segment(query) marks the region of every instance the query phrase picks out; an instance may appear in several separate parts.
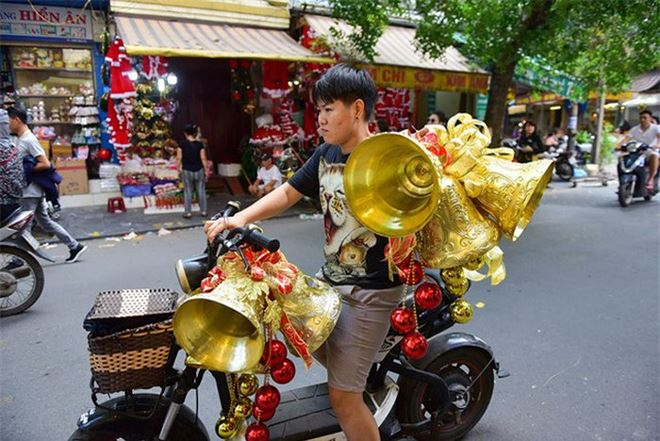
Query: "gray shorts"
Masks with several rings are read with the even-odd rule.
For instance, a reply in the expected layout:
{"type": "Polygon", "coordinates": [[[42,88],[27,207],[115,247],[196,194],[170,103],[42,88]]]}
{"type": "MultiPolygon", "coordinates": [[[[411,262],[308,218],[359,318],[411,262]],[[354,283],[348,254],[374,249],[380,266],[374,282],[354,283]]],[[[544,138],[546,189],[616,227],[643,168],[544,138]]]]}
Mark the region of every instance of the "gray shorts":
{"type": "Polygon", "coordinates": [[[328,374],[328,383],[330,387],[343,391],[360,393],[364,391],[368,375],[377,353],[386,337],[390,326],[390,313],[398,305],[402,298],[403,287],[399,287],[383,289],[366,289],[356,286],[340,285],[335,287],[342,295],[342,311],[333,332],[323,345],[313,354],[314,358],[326,367],[328,374]]]}

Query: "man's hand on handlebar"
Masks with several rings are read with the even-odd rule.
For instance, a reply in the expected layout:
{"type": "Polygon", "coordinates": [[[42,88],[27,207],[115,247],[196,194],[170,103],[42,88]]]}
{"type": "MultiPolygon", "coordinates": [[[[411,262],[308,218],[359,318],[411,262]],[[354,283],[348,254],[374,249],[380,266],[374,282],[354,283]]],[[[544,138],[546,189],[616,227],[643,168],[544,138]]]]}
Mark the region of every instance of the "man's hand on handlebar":
{"type": "Polygon", "coordinates": [[[226,230],[231,230],[235,228],[243,227],[248,223],[239,215],[235,215],[226,218],[222,217],[214,221],[209,221],[205,222],[204,227],[204,231],[207,236],[208,240],[211,242],[221,233],[226,230]]]}

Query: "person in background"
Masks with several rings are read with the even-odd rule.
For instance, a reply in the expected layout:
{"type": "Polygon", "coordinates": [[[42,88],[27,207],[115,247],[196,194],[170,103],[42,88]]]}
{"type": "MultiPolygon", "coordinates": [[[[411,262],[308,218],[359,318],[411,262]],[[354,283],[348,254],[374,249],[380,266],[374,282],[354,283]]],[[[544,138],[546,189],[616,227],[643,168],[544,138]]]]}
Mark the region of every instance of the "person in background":
{"type": "Polygon", "coordinates": [[[536,131],[536,126],[534,122],[527,120],[523,126],[523,131],[518,141],[519,149],[517,156],[518,162],[524,163],[532,161],[534,159],[534,155],[544,153],[545,149],[540,137],[536,131]]]}
{"type": "Polygon", "coordinates": [[[378,119],[377,121],[378,133],[384,133],[389,132],[389,126],[388,122],[382,119],[378,119]]]}
{"type": "Polygon", "coordinates": [[[256,197],[260,198],[271,192],[282,184],[282,176],[280,171],[273,163],[272,157],[268,154],[264,154],[261,158],[261,165],[257,172],[257,178],[249,187],[249,193],[256,197]]]}
{"type": "MultiPolygon", "coordinates": [[[[87,250],[87,246],[80,243],[76,240],[60,225],[51,219],[47,211],[47,207],[43,189],[36,182],[32,182],[23,188],[21,203],[22,208],[34,212],[34,218],[42,229],[48,233],[56,235],[70,250],[70,256],[64,260],[68,263],[76,262],[83,252],[87,250]]],[[[12,133],[18,137],[17,144],[18,154],[22,161],[27,156],[34,158],[33,174],[39,172],[51,170],[51,164],[39,142],[27,125],[27,113],[22,108],[12,107],[8,110],[9,122],[9,127],[12,133]]]]}
{"type": "Polygon", "coordinates": [[[428,119],[427,124],[432,125],[441,125],[445,126],[447,121],[447,119],[445,113],[439,110],[436,110],[429,115],[428,119]]]}
{"type": "Polygon", "coordinates": [[[184,186],[184,212],[183,217],[189,220],[192,216],[192,197],[193,189],[195,189],[197,194],[200,210],[201,217],[207,217],[207,203],[205,185],[208,175],[207,161],[205,149],[201,139],[201,131],[198,125],[192,124],[188,124],[184,130],[184,134],[185,138],[179,144],[176,157],[177,167],[181,176],[184,186]]]}
{"type": "Polygon", "coordinates": [[[21,158],[18,153],[18,149],[11,140],[9,128],[9,118],[6,109],[0,109],[0,222],[4,222],[20,205],[24,183],[23,167],[21,158]]]}
{"type": "Polygon", "coordinates": [[[544,142],[547,149],[552,151],[556,149],[563,143],[566,141],[564,129],[560,128],[556,128],[544,138],[544,142]]]}
{"type": "Polygon", "coordinates": [[[660,146],[660,126],[652,123],[652,113],[647,110],[642,110],[639,115],[639,124],[631,128],[627,136],[622,139],[617,146],[617,151],[623,143],[633,140],[644,143],[650,147],[644,153],[649,169],[649,173],[646,184],[647,189],[652,190],[654,186],[654,177],[658,171],[659,161],[659,156],[657,150],[660,146]]]}

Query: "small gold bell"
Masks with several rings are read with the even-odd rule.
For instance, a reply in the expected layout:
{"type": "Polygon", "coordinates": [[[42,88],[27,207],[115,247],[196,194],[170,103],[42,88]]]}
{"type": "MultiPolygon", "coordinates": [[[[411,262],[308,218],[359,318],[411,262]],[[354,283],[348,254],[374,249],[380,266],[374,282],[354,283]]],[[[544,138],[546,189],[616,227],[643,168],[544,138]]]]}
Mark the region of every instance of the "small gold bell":
{"type": "Polygon", "coordinates": [[[467,279],[463,279],[460,283],[454,284],[455,283],[450,283],[446,284],[446,289],[452,294],[459,297],[464,295],[467,291],[469,287],[469,283],[467,279]]]}
{"type": "Polygon", "coordinates": [[[441,271],[441,278],[446,284],[459,285],[465,278],[463,273],[463,269],[459,267],[454,267],[456,268],[451,268],[445,269],[441,271]]]}
{"type": "Polygon", "coordinates": [[[257,377],[252,374],[241,374],[237,381],[239,391],[241,395],[248,396],[253,395],[257,390],[259,386],[259,382],[257,377]]]}
{"type": "Polygon", "coordinates": [[[473,311],[471,304],[463,299],[459,299],[452,303],[449,308],[450,312],[452,318],[455,322],[463,324],[468,322],[472,319],[473,311]]]}
{"type": "Polygon", "coordinates": [[[484,264],[485,260],[483,256],[481,256],[464,265],[464,268],[473,271],[479,270],[484,264]]]}
{"type": "Polygon", "coordinates": [[[237,421],[234,417],[230,416],[225,416],[218,419],[215,426],[216,434],[221,438],[226,439],[231,437],[236,434],[238,429],[239,425],[237,421]]]}

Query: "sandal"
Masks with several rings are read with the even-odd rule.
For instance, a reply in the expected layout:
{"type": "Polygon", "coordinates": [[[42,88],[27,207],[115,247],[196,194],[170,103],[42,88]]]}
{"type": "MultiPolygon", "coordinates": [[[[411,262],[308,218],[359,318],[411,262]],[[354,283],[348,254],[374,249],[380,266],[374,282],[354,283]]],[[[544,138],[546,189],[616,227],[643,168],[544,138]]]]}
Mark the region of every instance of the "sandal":
{"type": "Polygon", "coordinates": [[[192,218],[192,214],[190,213],[184,213],[183,216],[183,218],[187,219],[191,219],[192,218]]]}
{"type": "Polygon", "coordinates": [[[201,212],[200,215],[203,217],[207,217],[208,215],[208,213],[204,211],[205,212],[201,212]]]}

